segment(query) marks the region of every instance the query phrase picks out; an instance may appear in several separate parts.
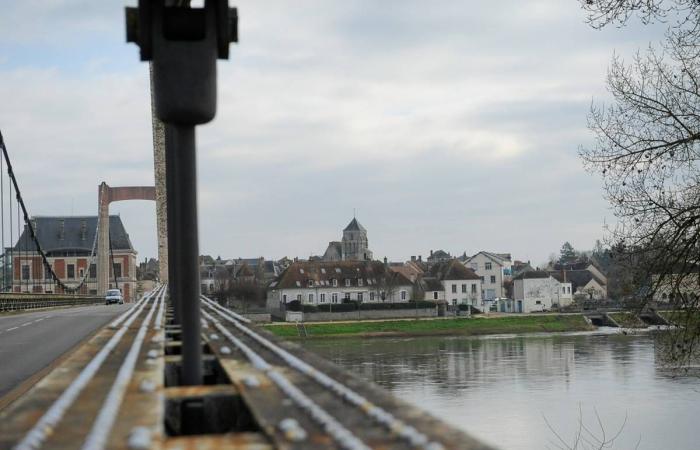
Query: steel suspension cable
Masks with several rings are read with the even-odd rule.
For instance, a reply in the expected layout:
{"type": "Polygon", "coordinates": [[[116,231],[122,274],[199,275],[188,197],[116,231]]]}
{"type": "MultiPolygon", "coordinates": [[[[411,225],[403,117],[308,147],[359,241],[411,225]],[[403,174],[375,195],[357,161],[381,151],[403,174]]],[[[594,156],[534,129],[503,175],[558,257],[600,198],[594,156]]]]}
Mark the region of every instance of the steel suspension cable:
{"type": "MultiPolygon", "coordinates": [[[[8,179],[9,188],[8,197],[9,216],[10,228],[10,244],[11,274],[11,289],[14,293],[14,277],[15,265],[14,258],[15,254],[14,247],[13,220],[12,213],[12,188],[11,179],[8,179]]],[[[2,139],[0,133],[0,140],[2,139]]]]}

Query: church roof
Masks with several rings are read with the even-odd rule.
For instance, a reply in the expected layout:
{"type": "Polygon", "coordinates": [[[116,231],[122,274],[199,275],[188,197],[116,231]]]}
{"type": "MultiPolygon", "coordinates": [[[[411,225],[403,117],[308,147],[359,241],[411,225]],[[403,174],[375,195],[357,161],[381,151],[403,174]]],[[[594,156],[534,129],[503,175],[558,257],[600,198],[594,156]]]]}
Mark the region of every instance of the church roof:
{"type": "Polygon", "coordinates": [[[353,218],[351,222],[348,225],[343,231],[365,231],[366,233],[366,229],[355,219],[357,218],[353,218]]]}

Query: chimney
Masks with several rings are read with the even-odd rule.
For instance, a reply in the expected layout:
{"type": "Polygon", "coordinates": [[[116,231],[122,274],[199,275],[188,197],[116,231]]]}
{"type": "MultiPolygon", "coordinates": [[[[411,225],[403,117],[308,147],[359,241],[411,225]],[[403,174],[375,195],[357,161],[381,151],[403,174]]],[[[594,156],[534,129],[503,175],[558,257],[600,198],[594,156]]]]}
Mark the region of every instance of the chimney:
{"type": "Polygon", "coordinates": [[[422,262],[422,255],[418,255],[418,261],[421,262],[422,262]]]}
{"type": "Polygon", "coordinates": [[[433,250],[431,248],[430,253],[431,258],[433,254],[433,250]]]}
{"type": "Polygon", "coordinates": [[[388,261],[387,257],[384,257],[384,265],[386,266],[388,265],[388,261]]]}
{"type": "Polygon", "coordinates": [[[415,262],[416,260],[416,256],[411,256],[411,262],[415,262]]]}

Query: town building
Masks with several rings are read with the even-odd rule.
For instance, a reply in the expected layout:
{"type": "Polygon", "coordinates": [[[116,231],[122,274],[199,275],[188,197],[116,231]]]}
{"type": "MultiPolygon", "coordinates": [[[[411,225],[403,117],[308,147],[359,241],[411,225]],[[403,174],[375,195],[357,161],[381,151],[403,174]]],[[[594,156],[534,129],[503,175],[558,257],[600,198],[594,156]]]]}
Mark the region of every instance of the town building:
{"type": "Polygon", "coordinates": [[[502,298],[507,297],[504,282],[511,280],[512,261],[510,253],[496,253],[481,251],[464,261],[464,265],[472,270],[481,278],[482,284],[481,298],[487,301],[491,301],[497,298],[502,298]]]}
{"type": "MultiPolygon", "coordinates": [[[[97,277],[96,258],[91,258],[95,249],[95,234],[97,227],[97,216],[35,216],[31,220],[39,244],[58,279],[68,287],[77,287],[84,281],[78,293],[97,295],[97,277]]],[[[53,282],[50,273],[45,267],[26,226],[14,247],[10,249],[13,272],[11,290],[15,292],[54,293],[63,293],[61,287],[53,282]]],[[[112,214],[109,218],[109,237],[110,247],[109,288],[120,288],[126,302],[134,301],[136,282],[136,253],[120,217],[112,214]]]]}
{"type": "Polygon", "coordinates": [[[466,267],[456,259],[449,260],[434,264],[421,280],[421,287],[424,292],[424,300],[445,301],[450,305],[465,304],[470,305],[478,309],[483,310],[483,303],[481,300],[481,281],[478,275],[466,267]]]}
{"type": "Polygon", "coordinates": [[[445,252],[444,250],[438,250],[436,251],[430,250],[430,254],[427,258],[428,267],[434,264],[450,261],[452,257],[449,252],[445,252]]]}
{"type": "Polygon", "coordinates": [[[342,241],[331,241],[328,246],[322,258],[323,261],[345,261],[350,260],[371,261],[373,257],[373,253],[369,250],[368,243],[367,231],[359,222],[356,218],[353,218],[343,231],[342,241]]]}
{"type": "Polygon", "coordinates": [[[247,284],[253,284],[264,288],[277,277],[282,271],[280,264],[272,260],[267,260],[262,257],[256,258],[243,258],[223,259],[219,256],[215,259],[207,255],[202,255],[200,259],[200,278],[201,290],[203,294],[211,294],[228,289],[234,285],[247,284]]]}
{"type": "Polygon", "coordinates": [[[389,270],[388,265],[378,261],[298,261],[293,263],[268,287],[267,298],[267,307],[271,310],[284,310],[290,302],[295,301],[305,304],[317,305],[324,304],[336,304],[349,301],[364,302],[406,302],[413,298],[413,284],[402,274],[389,270]]]}
{"type": "Polygon", "coordinates": [[[584,270],[562,270],[549,272],[561,282],[565,281],[570,283],[574,292],[574,296],[578,296],[590,300],[602,300],[607,299],[607,285],[605,281],[597,276],[594,271],[586,269],[584,270]]]}
{"type": "Polygon", "coordinates": [[[511,312],[524,313],[548,311],[555,307],[559,307],[566,306],[572,303],[572,286],[570,282],[560,281],[547,271],[536,270],[522,273],[513,279],[513,302],[499,302],[499,307],[502,312],[511,312]]]}

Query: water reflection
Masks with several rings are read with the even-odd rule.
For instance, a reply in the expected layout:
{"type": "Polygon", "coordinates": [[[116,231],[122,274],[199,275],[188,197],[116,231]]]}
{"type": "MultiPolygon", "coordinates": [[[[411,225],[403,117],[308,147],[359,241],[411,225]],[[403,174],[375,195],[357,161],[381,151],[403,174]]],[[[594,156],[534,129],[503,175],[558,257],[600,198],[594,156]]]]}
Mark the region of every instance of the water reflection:
{"type": "Polygon", "coordinates": [[[505,448],[526,449],[557,448],[551,441],[554,437],[544,422],[543,416],[566,438],[572,437],[578,427],[579,406],[583,412],[584,424],[595,425],[595,407],[609,432],[615,432],[627,414],[627,424],[614,448],[633,448],[641,436],[640,449],[698,449],[693,433],[700,408],[700,383],[697,378],[672,374],[658,365],[653,336],[629,336],[614,334],[573,334],[568,335],[509,336],[473,338],[459,337],[435,337],[400,339],[373,339],[309,341],[307,347],[387,388],[405,400],[415,403],[447,421],[491,443],[505,448]]]}

